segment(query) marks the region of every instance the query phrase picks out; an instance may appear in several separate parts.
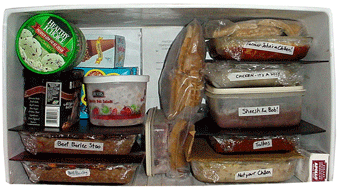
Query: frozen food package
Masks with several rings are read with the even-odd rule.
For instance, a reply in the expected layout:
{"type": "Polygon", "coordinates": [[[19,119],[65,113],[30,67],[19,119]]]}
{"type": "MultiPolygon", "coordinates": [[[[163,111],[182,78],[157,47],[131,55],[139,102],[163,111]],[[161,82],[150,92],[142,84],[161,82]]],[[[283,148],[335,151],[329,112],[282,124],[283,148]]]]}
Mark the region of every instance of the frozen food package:
{"type": "Polygon", "coordinates": [[[329,154],[325,152],[320,150],[320,148],[313,146],[300,146],[298,150],[304,157],[304,158],[298,160],[298,163],[295,172],[295,176],[299,179],[304,182],[315,182],[328,181],[329,161],[329,154]]]}
{"type": "Polygon", "coordinates": [[[137,135],[96,135],[92,134],[84,135],[75,134],[49,133],[42,133],[36,132],[34,133],[21,131],[19,133],[26,150],[33,154],[44,153],[83,154],[103,154],[122,155],[129,154],[134,143],[137,135]]]}
{"type": "Polygon", "coordinates": [[[211,183],[253,183],[282,182],[290,179],[294,174],[298,158],[299,160],[303,156],[296,151],[292,151],[284,153],[272,153],[250,154],[245,154],[225,155],[216,153],[209,145],[205,139],[201,138],[195,138],[191,149],[187,156],[187,160],[190,161],[194,177],[200,181],[211,183]]]}
{"type": "Polygon", "coordinates": [[[301,85],[303,81],[303,65],[299,63],[276,64],[258,63],[247,62],[241,63],[234,61],[214,61],[212,62],[206,62],[203,71],[205,79],[216,88],[224,88],[247,87],[261,87],[272,86],[270,87],[279,86],[294,86],[301,85]]]}
{"type": "Polygon", "coordinates": [[[258,136],[260,137],[252,136],[237,136],[221,135],[216,136],[209,136],[209,142],[214,150],[218,153],[224,154],[235,153],[246,153],[269,152],[286,152],[295,150],[298,145],[299,138],[296,136],[277,135],[273,136],[258,136]]]}
{"type": "Polygon", "coordinates": [[[264,87],[242,88],[215,88],[207,85],[205,91],[207,98],[207,103],[210,109],[210,113],[215,122],[222,128],[248,128],[271,127],[288,127],[297,125],[301,122],[302,97],[305,91],[304,86],[274,87],[264,87]]]}
{"type": "Polygon", "coordinates": [[[138,154],[124,157],[111,156],[104,157],[92,156],[82,156],[74,157],[64,154],[54,155],[48,154],[41,156],[36,156],[26,152],[24,152],[10,159],[12,160],[21,162],[27,174],[30,181],[34,183],[93,183],[126,184],[132,181],[134,177],[136,169],[141,164],[144,157],[142,154],[138,154]]]}
{"type": "Polygon", "coordinates": [[[146,135],[145,139],[146,149],[146,172],[148,176],[152,176],[158,174],[166,174],[169,170],[169,163],[168,144],[168,140],[170,127],[170,123],[165,117],[163,111],[155,107],[148,110],[146,119],[145,124],[146,135]]]}
{"type": "Polygon", "coordinates": [[[182,29],[173,42],[168,52],[160,77],[159,82],[160,104],[166,116],[169,120],[173,120],[176,116],[180,116],[182,118],[190,118],[192,114],[196,113],[202,99],[203,87],[203,77],[201,72],[205,58],[205,46],[202,27],[198,20],[195,19],[182,29]]]}
{"type": "Polygon", "coordinates": [[[233,22],[229,20],[215,20],[207,22],[205,26],[205,37],[210,39],[207,44],[211,57],[218,59],[232,59],[240,61],[277,61],[298,60],[304,58],[307,54],[312,43],[312,38],[308,36],[308,32],[301,22],[297,21],[289,20],[265,19],[255,19],[238,22],[233,22]]]}
{"type": "Polygon", "coordinates": [[[274,19],[254,19],[236,22],[230,20],[227,19],[223,20],[211,20],[204,24],[205,35],[206,38],[216,38],[225,36],[236,37],[253,37],[274,36],[307,36],[308,34],[307,30],[301,22],[296,20],[274,19]]]}

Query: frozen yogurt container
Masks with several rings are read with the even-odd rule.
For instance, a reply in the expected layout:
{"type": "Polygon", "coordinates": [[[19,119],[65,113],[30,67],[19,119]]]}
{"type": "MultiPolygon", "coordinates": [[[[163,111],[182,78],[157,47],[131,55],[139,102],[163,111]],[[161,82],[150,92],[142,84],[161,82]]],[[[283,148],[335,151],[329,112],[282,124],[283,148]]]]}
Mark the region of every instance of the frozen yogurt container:
{"type": "Polygon", "coordinates": [[[134,125],[143,123],[144,119],[145,111],[146,93],[147,83],[149,80],[149,76],[143,75],[122,75],[118,76],[89,76],[84,78],[84,82],[86,86],[87,101],[90,121],[93,125],[114,127],[134,125]]]}
{"type": "Polygon", "coordinates": [[[17,34],[16,41],[16,49],[20,62],[28,69],[39,74],[51,74],[65,70],[69,70],[78,65],[81,61],[85,53],[86,47],[86,42],[84,36],[80,30],[64,19],[59,16],[53,14],[49,14],[39,14],[30,18],[22,25],[17,34]]]}
{"type": "Polygon", "coordinates": [[[205,93],[207,96],[208,104],[210,108],[210,112],[216,123],[222,128],[262,127],[285,127],[297,125],[301,122],[301,112],[302,98],[304,91],[303,86],[278,87],[248,88],[215,88],[208,85],[205,93]]]}

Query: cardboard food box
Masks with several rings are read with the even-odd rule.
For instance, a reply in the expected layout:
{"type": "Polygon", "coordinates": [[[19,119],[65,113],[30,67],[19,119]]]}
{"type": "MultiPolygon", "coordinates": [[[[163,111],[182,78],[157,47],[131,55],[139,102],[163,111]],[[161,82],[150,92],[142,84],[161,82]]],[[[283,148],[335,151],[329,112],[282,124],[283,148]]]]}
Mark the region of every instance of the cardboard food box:
{"type": "Polygon", "coordinates": [[[106,68],[123,67],[125,58],[125,47],[126,49],[125,37],[120,35],[116,35],[112,32],[103,30],[81,30],[84,34],[86,41],[86,50],[85,55],[78,67],[87,67],[106,68]]]}
{"type": "Polygon", "coordinates": [[[308,148],[299,149],[299,151],[304,157],[305,158],[299,160],[298,163],[295,173],[295,176],[299,179],[304,182],[313,182],[326,181],[328,180],[329,154],[326,153],[317,149],[317,148],[310,147],[308,148]]]}

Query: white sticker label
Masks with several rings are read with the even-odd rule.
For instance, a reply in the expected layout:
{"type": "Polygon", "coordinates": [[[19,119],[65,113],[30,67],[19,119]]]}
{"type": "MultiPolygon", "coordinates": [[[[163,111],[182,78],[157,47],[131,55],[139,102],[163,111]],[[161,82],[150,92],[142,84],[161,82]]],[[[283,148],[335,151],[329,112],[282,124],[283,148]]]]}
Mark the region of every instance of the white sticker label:
{"type": "Polygon", "coordinates": [[[66,175],[73,178],[76,177],[85,177],[90,176],[90,170],[88,169],[73,169],[71,170],[66,170],[66,175]]]}
{"type": "Polygon", "coordinates": [[[254,150],[259,149],[271,147],[273,146],[272,144],[272,140],[270,139],[266,140],[256,141],[253,143],[253,148],[254,150]]]}
{"type": "Polygon", "coordinates": [[[235,174],[235,180],[250,179],[255,178],[272,177],[273,175],[273,169],[271,168],[267,168],[269,169],[262,169],[247,171],[242,171],[235,174]]]}
{"type": "Polygon", "coordinates": [[[273,105],[275,106],[271,106],[255,107],[242,107],[238,108],[238,116],[257,116],[270,115],[274,115],[279,114],[280,107],[278,106],[280,105],[273,105]]]}
{"type": "Polygon", "coordinates": [[[250,72],[243,72],[231,73],[228,75],[228,79],[231,81],[240,81],[257,80],[272,79],[276,79],[280,77],[281,72],[277,70],[275,70],[268,72],[268,71],[250,72]]]}
{"type": "Polygon", "coordinates": [[[60,140],[56,140],[54,144],[54,148],[70,149],[77,150],[81,150],[98,151],[103,151],[104,143],[90,142],[74,141],[60,140]]]}
{"type": "Polygon", "coordinates": [[[265,42],[257,42],[251,41],[253,42],[245,42],[247,43],[243,46],[244,48],[260,50],[272,52],[284,54],[293,55],[294,51],[294,46],[284,45],[275,43],[265,42]]]}

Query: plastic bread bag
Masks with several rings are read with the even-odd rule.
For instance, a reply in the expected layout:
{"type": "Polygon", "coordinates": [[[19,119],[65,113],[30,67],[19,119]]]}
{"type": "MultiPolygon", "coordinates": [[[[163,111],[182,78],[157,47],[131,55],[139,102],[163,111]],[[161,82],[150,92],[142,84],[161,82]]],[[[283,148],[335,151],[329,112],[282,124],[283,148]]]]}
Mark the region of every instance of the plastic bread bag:
{"type": "Polygon", "coordinates": [[[205,58],[205,46],[202,27],[199,22],[195,19],[182,29],[173,42],[168,52],[159,80],[159,90],[161,107],[165,114],[168,120],[172,120],[179,116],[179,118],[189,118],[196,113],[201,102],[203,91],[203,77],[201,73],[205,58]]]}
{"type": "Polygon", "coordinates": [[[294,60],[298,60],[304,58],[307,54],[312,42],[312,38],[308,37],[308,32],[301,22],[297,21],[289,20],[265,19],[257,19],[238,22],[232,22],[228,20],[218,20],[210,21],[205,24],[205,37],[210,39],[208,42],[210,56],[217,59],[234,59],[239,61],[243,60],[250,61],[271,61],[294,60]]]}
{"type": "Polygon", "coordinates": [[[244,153],[267,152],[285,152],[292,151],[296,149],[298,145],[299,139],[297,135],[290,136],[284,135],[264,136],[260,137],[246,136],[238,136],[220,135],[218,136],[209,136],[209,142],[214,150],[218,153],[224,154],[233,153],[244,153]]]}
{"type": "Polygon", "coordinates": [[[74,154],[97,154],[120,155],[124,155],[129,154],[136,139],[136,135],[106,135],[84,134],[57,133],[51,132],[52,133],[44,132],[32,132],[20,131],[19,133],[22,141],[27,151],[33,154],[44,153],[51,153],[74,154]]]}
{"type": "Polygon", "coordinates": [[[213,62],[208,62],[206,63],[203,71],[205,79],[215,87],[218,88],[250,87],[282,86],[294,86],[301,85],[303,81],[303,68],[302,64],[298,63],[277,64],[267,63],[246,63],[248,62],[241,63],[234,61],[215,61],[213,62]]]}

